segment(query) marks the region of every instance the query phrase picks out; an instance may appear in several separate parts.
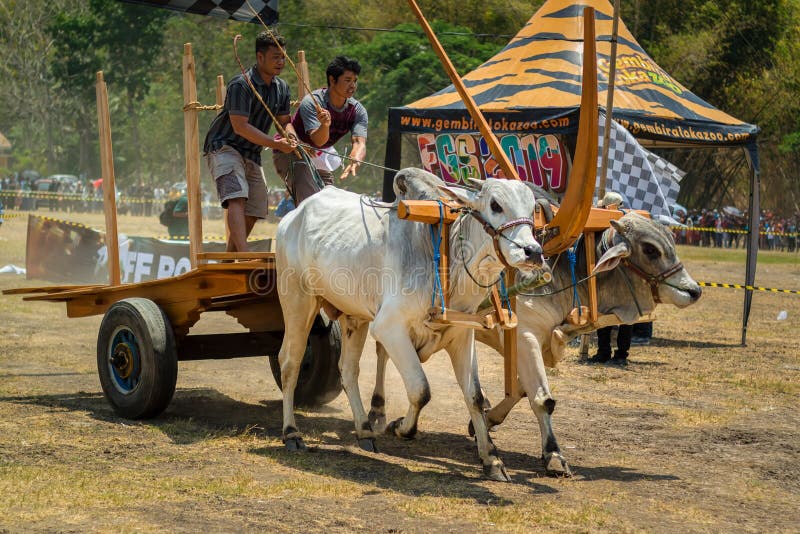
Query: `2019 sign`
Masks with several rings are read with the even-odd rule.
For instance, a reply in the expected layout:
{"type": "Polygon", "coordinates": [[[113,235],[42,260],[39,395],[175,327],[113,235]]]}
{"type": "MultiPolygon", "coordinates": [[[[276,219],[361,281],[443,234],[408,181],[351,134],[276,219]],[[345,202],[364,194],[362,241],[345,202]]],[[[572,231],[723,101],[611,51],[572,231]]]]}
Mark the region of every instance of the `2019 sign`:
{"type": "MultiPolygon", "coordinates": [[[[469,134],[438,134],[426,133],[417,135],[418,146],[422,165],[424,169],[439,176],[447,182],[463,183],[469,178],[482,179],[504,177],[503,173],[494,157],[490,153],[487,143],[481,136],[469,134]]],[[[559,137],[551,134],[542,135],[528,134],[524,135],[508,134],[499,138],[501,146],[514,166],[519,177],[524,181],[529,181],[547,190],[561,192],[565,191],[569,167],[569,159],[564,146],[559,137]]]]}

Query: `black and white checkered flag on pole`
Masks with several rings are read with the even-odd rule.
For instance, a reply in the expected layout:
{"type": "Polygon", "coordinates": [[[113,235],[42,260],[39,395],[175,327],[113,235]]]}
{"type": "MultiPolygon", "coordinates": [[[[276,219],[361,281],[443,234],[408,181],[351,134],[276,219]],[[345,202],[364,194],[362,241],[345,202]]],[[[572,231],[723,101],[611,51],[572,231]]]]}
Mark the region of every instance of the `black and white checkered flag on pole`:
{"type": "MultiPolygon", "coordinates": [[[[123,2],[153,7],[159,7],[173,10],[201,15],[218,17],[240,21],[260,24],[257,17],[253,13],[245,0],[118,0],[123,2]]],[[[265,24],[270,25],[278,22],[278,0],[248,0],[251,6],[261,18],[265,24]]]]}
{"type": "MultiPolygon", "coordinates": [[[[612,120],[612,129],[609,142],[606,191],[615,191],[624,197],[629,208],[649,211],[656,220],[667,222],[672,220],[668,205],[676,202],[680,187],[679,183],[685,173],[664,159],[643,148],[629,131],[612,120]]],[[[600,116],[598,165],[598,186],[602,165],[602,151],[605,123],[605,116],[601,111],[600,116]]]]}

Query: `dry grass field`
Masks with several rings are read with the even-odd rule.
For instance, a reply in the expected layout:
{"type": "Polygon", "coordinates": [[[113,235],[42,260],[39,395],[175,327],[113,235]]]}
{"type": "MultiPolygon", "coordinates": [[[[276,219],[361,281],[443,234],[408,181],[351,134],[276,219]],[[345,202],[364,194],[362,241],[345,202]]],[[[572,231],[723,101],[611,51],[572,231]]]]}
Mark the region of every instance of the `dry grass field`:
{"type": "MultiPolygon", "coordinates": [[[[290,454],[282,447],[280,395],[264,358],[181,363],[175,399],[164,414],[150,421],[129,421],[116,417],[102,396],[94,361],[99,318],[67,319],[61,304],[24,302],[15,296],[0,296],[0,532],[196,532],[200,531],[449,532],[797,532],[800,528],[800,295],[755,293],[746,348],[740,346],[741,290],[706,288],[701,302],[689,309],[659,308],[652,345],[633,348],[627,368],[582,365],[574,349],[550,376],[558,403],[554,416],[555,432],[576,476],[568,479],[547,477],[539,461],[539,433],[530,409],[522,402],[492,435],[513,480],[502,484],[483,480],[473,441],[467,436],[467,414],[446,355],[436,355],[425,365],[434,397],[421,416],[419,438],[408,442],[387,436],[379,439],[380,454],[365,453],[356,447],[349,408],[344,395],[318,411],[299,412],[298,421],[310,451],[290,454]],[[786,321],[775,320],[780,310],[789,312],[786,321]]],[[[742,283],[744,253],[681,247],[681,258],[696,280],[742,283]]],[[[757,285],[800,290],[800,256],[783,253],[763,253],[758,270],[757,285]]],[[[0,227],[0,264],[24,265],[25,219],[13,217],[0,227]]],[[[490,399],[502,399],[502,359],[481,345],[481,378],[490,399]]],[[[389,366],[388,413],[390,420],[403,414],[407,402],[397,373],[389,366]]],[[[137,236],[164,233],[156,218],[120,217],[120,230],[137,236]]],[[[374,344],[368,342],[362,365],[362,394],[369,395],[374,376],[374,344]]],[[[195,329],[212,332],[236,327],[226,316],[206,315],[195,329]]],[[[40,284],[12,274],[0,274],[0,289],[40,284]]],[[[60,216],[102,228],[100,215],[60,216]]],[[[206,224],[208,234],[223,233],[220,220],[206,224]]],[[[270,235],[275,225],[257,226],[255,234],[270,235]]]]}

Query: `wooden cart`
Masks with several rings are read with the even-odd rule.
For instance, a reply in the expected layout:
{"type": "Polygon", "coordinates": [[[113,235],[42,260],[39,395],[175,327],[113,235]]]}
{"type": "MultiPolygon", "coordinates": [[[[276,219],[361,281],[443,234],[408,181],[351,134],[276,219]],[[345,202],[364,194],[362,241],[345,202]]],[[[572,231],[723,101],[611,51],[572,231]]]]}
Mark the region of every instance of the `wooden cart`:
{"type": "MultiPolygon", "coordinates": [[[[25,295],[23,300],[65,302],[68,317],[103,315],[97,342],[97,365],[103,392],[118,415],[131,419],[154,417],[166,409],[175,391],[179,361],[229,358],[268,355],[273,376],[280,387],[280,370],[277,359],[283,336],[283,318],[276,290],[277,281],[273,252],[233,253],[203,253],[202,248],[202,224],[200,198],[199,142],[197,112],[220,107],[224,99],[224,85],[218,76],[217,106],[200,106],[197,101],[194,61],[190,44],[184,47],[184,89],[191,270],[179,276],[133,284],[121,284],[118,246],[113,162],[107,90],[101,71],[97,75],[97,100],[106,223],[106,244],[109,251],[109,284],[37,287],[6,290],[4,294],[25,295]],[[193,335],[189,331],[204,312],[222,311],[235,318],[248,332],[193,335]]],[[[313,406],[331,402],[342,389],[338,367],[341,339],[338,323],[325,320],[320,315],[312,328],[294,399],[300,405],[313,406]]]]}

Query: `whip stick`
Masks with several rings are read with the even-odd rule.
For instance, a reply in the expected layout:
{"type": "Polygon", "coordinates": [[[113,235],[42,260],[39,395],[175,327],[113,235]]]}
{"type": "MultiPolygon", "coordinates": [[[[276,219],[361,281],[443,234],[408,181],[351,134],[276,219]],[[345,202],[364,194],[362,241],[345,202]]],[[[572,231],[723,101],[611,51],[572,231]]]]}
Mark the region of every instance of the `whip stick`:
{"type": "Polygon", "coordinates": [[[441,63],[465,105],[471,117],[477,125],[480,132],[489,147],[492,154],[500,166],[507,178],[520,180],[518,174],[500,145],[499,141],[492,131],[488,123],[472,97],[468,92],[456,70],[415,0],[408,0],[409,5],[418,19],[441,63]]]}

